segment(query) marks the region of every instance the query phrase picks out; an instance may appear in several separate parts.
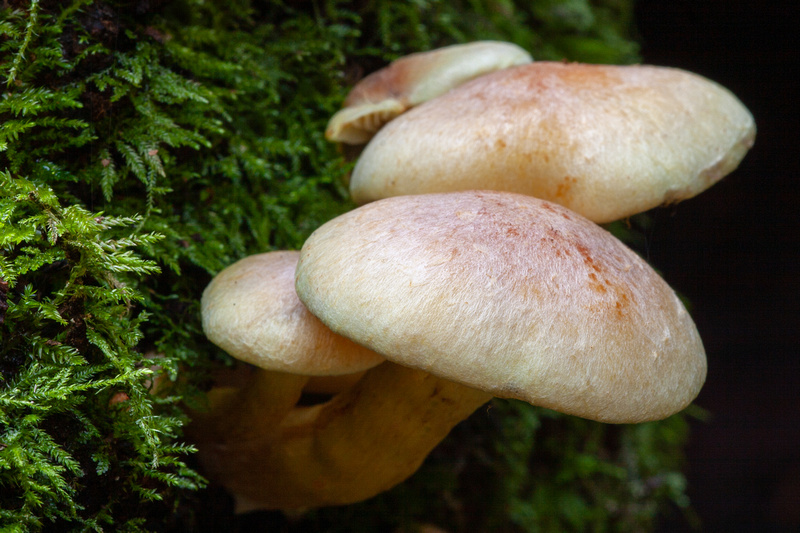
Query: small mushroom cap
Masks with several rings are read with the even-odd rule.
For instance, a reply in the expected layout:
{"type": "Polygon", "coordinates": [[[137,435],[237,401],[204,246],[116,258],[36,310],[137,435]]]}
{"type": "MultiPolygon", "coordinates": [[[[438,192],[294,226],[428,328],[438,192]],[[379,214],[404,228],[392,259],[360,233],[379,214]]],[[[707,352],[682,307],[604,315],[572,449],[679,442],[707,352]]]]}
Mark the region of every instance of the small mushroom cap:
{"type": "Polygon", "coordinates": [[[617,66],[538,62],[487,74],[411,110],[386,125],[365,148],[352,173],[349,189],[355,202],[361,204],[391,196],[476,189],[491,189],[522,193],[559,203],[598,223],[613,221],[665,204],[695,196],[734,170],[754,141],[755,127],[752,115],[727,89],[698,75],[677,69],[648,66],[617,66]]]}
{"type": "Polygon", "coordinates": [[[354,87],[345,100],[343,109],[332,117],[326,130],[326,138],[332,141],[350,144],[365,144],[386,123],[410,108],[445,93],[449,90],[474,78],[496,70],[533,61],[529,53],[514,44],[494,41],[481,41],[466,44],[454,45],[426,52],[415,53],[396,60],[386,67],[367,76],[354,87]]]}
{"type": "Polygon", "coordinates": [[[369,347],[393,361],[502,397],[511,397],[578,416],[606,422],[638,422],[666,417],[686,407],[698,393],[706,376],[705,351],[693,322],[673,290],[638,256],[605,230],[563,207],[527,196],[489,190],[389,198],[359,208],[325,223],[305,242],[297,269],[296,290],[311,312],[335,331],[369,347]]]}
{"type": "Polygon", "coordinates": [[[296,251],[277,251],[247,257],[229,266],[215,276],[204,292],[201,301],[203,330],[210,340],[235,358],[265,369],[304,375],[335,375],[355,373],[373,367],[384,361],[379,355],[351,341],[332,332],[306,309],[294,291],[294,272],[300,253],[296,251]]]}

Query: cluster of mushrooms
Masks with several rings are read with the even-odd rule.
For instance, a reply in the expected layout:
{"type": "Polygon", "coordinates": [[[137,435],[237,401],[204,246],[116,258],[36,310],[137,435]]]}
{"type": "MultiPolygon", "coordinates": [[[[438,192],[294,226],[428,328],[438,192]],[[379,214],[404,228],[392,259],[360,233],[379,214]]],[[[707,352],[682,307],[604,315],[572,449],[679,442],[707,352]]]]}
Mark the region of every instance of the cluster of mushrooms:
{"type": "Polygon", "coordinates": [[[191,430],[206,474],[235,495],[237,512],[259,509],[296,509],[353,503],[373,496],[407,479],[453,427],[493,397],[513,398],[581,417],[609,423],[634,423],[665,418],[687,406],[697,396],[706,376],[706,356],[695,325],[676,294],[646,262],[598,225],[699,194],[735,168],[755,139],[752,115],[728,90],[704,78],[678,69],[645,66],[609,66],[535,61],[520,47],[500,42],[479,42],[410,55],[361,80],[331,121],[325,135],[358,158],[348,184],[354,201],[362,206],[322,225],[298,251],[277,251],[244,258],[217,274],[202,298],[203,329],[210,340],[247,366],[209,392],[209,411],[195,413],[191,430]],[[300,400],[312,395],[323,398],[314,404],[300,400]]]}

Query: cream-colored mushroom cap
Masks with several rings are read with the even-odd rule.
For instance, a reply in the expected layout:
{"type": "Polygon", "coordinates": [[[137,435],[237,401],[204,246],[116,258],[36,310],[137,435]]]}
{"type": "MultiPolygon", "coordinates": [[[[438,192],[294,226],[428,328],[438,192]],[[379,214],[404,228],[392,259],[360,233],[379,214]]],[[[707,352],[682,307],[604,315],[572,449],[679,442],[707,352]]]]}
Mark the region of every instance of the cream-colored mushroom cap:
{"type": "Polygon", "coordinates": [[[365,144],[386,123],[410,108],[445,93],[449,90],[474,78],[496,70],[533,61],[529,53],[518,46],[510,43],[491,41],[481,41],[465,44],[455,45],[413,54],[397,59],[388,66],[367,76],[354,87],[344,102],[344,107],[332,117],[326,130],[326,138],[332,141],[353,144],[365,144]]]}
{"type": "Polygon", "coordinates": [[[247,257],[231,265],[215,276],[203,293],[201,304],[203,329],[208,339],[234,357],[264,369],[307,375],[334,375],[354,373],[376,366],[384,360],[379,355],[331,331],[307,310],[297,297],[294,288],[294,272],[300,253],[296,251],[277,251],[247,257]]]}
{"type": "Polygon", "coordinates": [[[735,169],[755,140],[754,118],[739,100],[725,88],[705,78],[679,69],[649,66],[615,66],[538,62],[487,74],[411,110],[386,125],[365,148],[351,176],[350,187],[353,199],[360,204],[391,196],[476,189],[507,190],[554,201],[600,223],[620,219],[660,205],[696,196],[735,169]]]}
{"type": "Polygon", "coordinates": [[[561,206],[524,195],[487,191],[396,197],[369,204],[329,221],[312,234],[303,247],[296,274],[296,292],[309,309],[333,330],[384,355],[387,359],[502,397],[511,397],[574,415],[607,422],[627,423],[664,418],[686,407],[698,393],[706,376],[706,360],[701,340],[691,318],[674,292],[642,259],[605,230],[561,206]]]}

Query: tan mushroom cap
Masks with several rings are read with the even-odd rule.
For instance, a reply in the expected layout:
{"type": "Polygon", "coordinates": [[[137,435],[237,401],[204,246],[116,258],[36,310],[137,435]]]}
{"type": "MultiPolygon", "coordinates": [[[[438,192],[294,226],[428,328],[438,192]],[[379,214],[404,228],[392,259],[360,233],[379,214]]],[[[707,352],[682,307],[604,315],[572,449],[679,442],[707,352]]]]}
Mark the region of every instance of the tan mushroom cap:
{"type": "Polygon", "coordinates": [[[344,107],[332,117],[326,130],[326,138],[332,141],[353,144],[365,144],[386,123],[410,108],[445,93],[449,90],[474,78],[496,70],[531,62],[532,58],[525,50],[511,43],[491,41],[480,41],[471,43],[449,46],[426,52],[415,53],[396,60],[386,67],[367,76],[354,87],[344,102],[344,107]]]}
{"type": "Polygon", "coordinates": [[[722,86],[695,74],[672,68],[648,66],[615,66],[538,62],[487,74],[411,110],[386,125],[365,148],[351,176],[350,187],[353,199],[360,204],[391,196],[476,189],[506,190],[557,202],[598,223],[620,219],[660,205],[695,196],[735,169],[755,140],[754,118],[738,99],[722,86]]]}
{"type": "Polygon", "coordinates": [[[686,407],[697,395],[707,375],[705,353],[695,325],[673,290],[638,256],[605,230],[563,207],[527,196],[493,191],[471,191],[458,193],[395,197],[366,205],[324,224],[305,242],[296,274],[296,291],[309,310],[335,331],[384,355],[389,360],[502,397],[510,397],[578,416],[606,422],[629,423],[664,418],[686,407]]]}
{"type": "Polygon", "coordinates": [[[215,276],[203,294],[201,303],[203,329],[208,339],[234,357],[264,369],[304,375],[334,375],[355,373],[375,366],[384,361],[379,355],[351,341],[332,332],[307,310],[297,297],[294,288],[294,272],[300,253],[296,251],[277,251],[247,257],[231,265],[215,276]]]}

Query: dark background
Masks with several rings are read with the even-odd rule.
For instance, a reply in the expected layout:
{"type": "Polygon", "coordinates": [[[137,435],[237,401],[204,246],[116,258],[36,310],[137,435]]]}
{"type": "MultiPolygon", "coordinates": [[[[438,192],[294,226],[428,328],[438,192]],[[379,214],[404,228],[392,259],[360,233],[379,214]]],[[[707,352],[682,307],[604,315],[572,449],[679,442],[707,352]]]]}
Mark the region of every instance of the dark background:
{"type": "MultiPolygon", "coordinates": [[[[800,138],[800,85],[797,38],[800,33],[800,6],[782,2],[674,0],[638,2],[636,18],[645,63],[678,67],[696,72],[729,87],[753,113],[758,129],[755,145],[736,171],[697,198],[654,211],[654,225],[648,236],[648,257],[675,289],[688,297],[708,354],[709,375],[697,403],[711,413],[707,421],[694,424],[689,450],[689,493],[704,531],[800,531],[800,362],[798,358],[800,335],[798,207],[798,142],[800,138]]],[[[663,531],[689,530],[689,521],[675,517],[662,526],[663,531]]]]}

